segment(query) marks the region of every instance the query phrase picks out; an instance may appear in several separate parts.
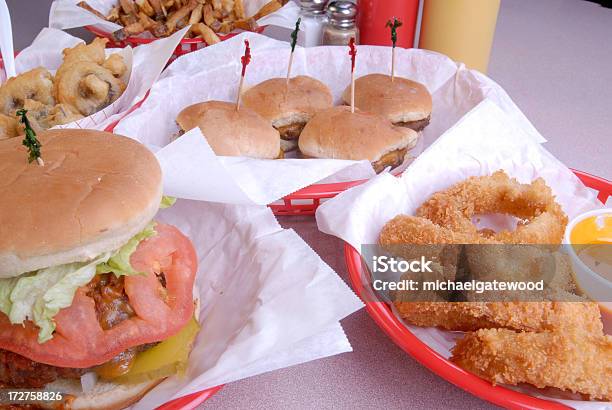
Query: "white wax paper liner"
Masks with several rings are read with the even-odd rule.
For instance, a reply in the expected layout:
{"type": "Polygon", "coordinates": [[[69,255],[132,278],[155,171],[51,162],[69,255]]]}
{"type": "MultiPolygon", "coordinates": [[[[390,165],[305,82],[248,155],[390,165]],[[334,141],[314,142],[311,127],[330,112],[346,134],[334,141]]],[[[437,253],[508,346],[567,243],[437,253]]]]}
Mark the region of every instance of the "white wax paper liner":
{"type": "MultiPolygon", "coordinates": [[[[186,30],[184,29],[172,36],[151,44],[140,46],[135,49],[129,47],[122,49],[106,49],[106,55],[117,53],[122,55],[128,69],[122,80],[128,85],[121,96],[114,102],[102,110],[80,120],[59,126],[55,128],[83,128],[103,130],[110,124],[123,116],[134,104],[142,99],[161,73],[186,30]]],[[[64,49],[73,47],[84,41],[59,30],[45,27],[37,36],[31,45],[20,52],[16,58],[17,74],[39,67],[47,68],[53,75],[62,63],[64,49]]],[[[5,80],[3,72],[1,80],[5,80]]]]}
{"type": "MultiPolygon", "coordinates": [[[[179,130],[174,120],[181,109],[193,103],[210,100],[234,101],[237,90],[240,70],[240,57],[244,51],[244,39],[250,39],[253,57],[247,71],[246,83],[253,85],[270,78],[285,76],[290,45],[257,34],[244,33],[229,40],[181,57],[166,69],[141,107],[120,121],[115,131],[136,139],[152,147],[170,147],[174,144],[181,144],[188,150],[187,142],[173,139],[179,130]]],[[[218,157],[210,150],[200,150],[191,155],[191,159],[174,163],[174,171],[188,175],[195,168],[201,168],[201,174],[214,175],[217,185],[240,186],[243,194],[237,195],[232,190],[218,191],[208,189],[207,180],[195,199],[233,203],[268,204],[304,187],[321,181],[334,182],[363,179],[373,176],[373,171],[365,162],[358,166],[356,162],[332,160],[264,160],[218,157]]],[[[545,141],[507,95],[497,84],[483,75],[470,70],[442,55],[424,50],[397,49],[397,75],[414,79],[426,85],[433,95],[433,110],[431,124],[422,132],[421,145],[427,147],[472,108],[486,98],[494,102],[512,118],[532,138],[540,142],[545,141]]],[[[309,74],[330,86],[336,103],[340,103],[340,96],[350,80],[350,60],[344,47],[296,48],[292,75],[309,74]]],[[[356,70],[357,76],[390,70],[390,47],[359,46],[356,70]]]]}
{"type": "MultiPolygon", "coordinates": [[[[383,224],[399,214],[414,214],[418,206],[435,192],[442,190],[470,176],[489,175],[501,168],[524,184],[541,176],[551,188],[558,202],[570,219],[582,213],[603,206],[596,200],[596,194],[582,184],[573,172],[529,136],[517,121],[505,113],[491,101],[485,100],[472,110],[425,151],[411,164],[399,179],[385,172],[364,184],[344,192],[320,206],[316,215],[318,227],[323,232],[337,236],[359,250],[362,244],[375,244],[383,224]]],[[[448,358],[458,333],[407,325],[412,332],[441,355],[448,358]]],[[[554,393],[549,390],[538,390],[527,386],[515,389],[534,395],[559,401],[578,409],[601,409],[610,407],[610,403],[568,400],[572,395],[554,393]]],[[[494,228],[507,227],[508,218],[488,218],[488,226],[494,228]]]]}
{"type": "Polygon", "coordinates": [[[225,205],[180,199],[173,207],[161,211],[157,219],[176,226],[193,241],[198,255],[199,265],[195,291],[201,302],[200,317],[201,329],[191,354],[186,376],[170,378],[148,393],[134,408],[139,409],[151,409],[175,398],[222,384],[280,368],[352,350],[338,321],[362,307],[362,303],[347,286],[294,231],[281,228],[267,207],[225,205]]]}
{"type": "MultiPolygon", "coordinates": [[[[55,0],[51,6],[49,17],[49,27],[60,29],[65,29],[88,26],[93,26],[105,32],[111,33],[123,27],[98,17],[77,5],[81,0],[55,0]]],[[[287,28],[291,28],[295,23],[299,14],[299,8],[294,2],[289,2],[280,9],[256,21],[260,26],[273,25],[287,28]]],[[[112,7],[118,5],[118,0],[87,0],[88,4],[101,13],[107,16],[112,7]]],[[[270,0],[244,0],[245,12],[246,16],[252,16],[256,14],[263,5],[267,4],[270,0]]],[[[137,37],[152,37],[147,31],[137,37]]]]}

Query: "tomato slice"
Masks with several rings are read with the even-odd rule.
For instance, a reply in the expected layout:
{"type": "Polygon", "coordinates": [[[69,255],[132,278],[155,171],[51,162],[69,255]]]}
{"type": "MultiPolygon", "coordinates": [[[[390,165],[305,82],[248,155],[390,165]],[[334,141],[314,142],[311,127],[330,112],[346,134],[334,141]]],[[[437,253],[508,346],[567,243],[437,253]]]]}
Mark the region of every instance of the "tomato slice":
{"type": "Polygon", "coordinates": [[[125,291],[136,315],[107,330],[102,329],[97,319],[94,300],[86,294],[86,288],[78,288],[71,306],[60,311],[55,318],[56,330],[52,339],[40,345],[37,340],[38,329],[28,320],[24,326],[10,324],[8,317],[0,312],[0,348],[17,353],[34,361],[60,367],[85,368],[104,363],[128,348],[143,344],[161,341],[179,332],[192,317],[194,308],[193,299],[193,288],[197,264],[196,254],[191,241],[173,226],[157,223],[156,227],[157,235],[141,242],[130,260],[135,270],[148,273],[144,275],[133,275],[125,278],[125,291]],[[166,290],[162,287],[154,272],[161,267],[166,280],[166,290]]]}

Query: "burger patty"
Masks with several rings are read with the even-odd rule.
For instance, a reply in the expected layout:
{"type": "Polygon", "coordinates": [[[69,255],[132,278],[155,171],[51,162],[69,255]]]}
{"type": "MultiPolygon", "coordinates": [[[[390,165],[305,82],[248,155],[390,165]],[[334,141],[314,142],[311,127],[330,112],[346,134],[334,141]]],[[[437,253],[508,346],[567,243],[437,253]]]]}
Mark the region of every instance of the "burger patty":
{"type": "Polygon", "coordinates": [[[0,350],[0,383],[15,388],[41,388],[59,378],[78,378],[89,369],[66,368],[51,366],[33,361],[15,353],[5,350],[0,350]]]}
{"type": "Polygon", "coordinates": [[[394,125],[405,127],[412,129],[418,132],[418,131],[422,131],[430,122],[431,115],[425,118],[417,121],[401,122],[395,123],[394,125]]]}
{"type": "Polygon", "coordinates": [[[386,167],[390,166],[392,169],[402,164],[405,156],[408,149],[406,148],[395,150],[383,155],[379,160],[372,163],[372,165],[376,173],[382,172],[386,167]]]}
{"type": "MultiPolygon", "coordinates": [[[[0,349],[0,383],[6,387],[21,388],[41,388],[59,378],[75,379],[96,368],[70,368],[53,366],[33,361],[21,355],[5,350],[0,349]]],[[[87,295],[94,299],[97,317],[101,327],[106,330],[111,328],[135,315],[124,289],[124,276],[118,277],[111,273],[97,274],[87,286],[87,295]]],[[[129,369],[132,361],[138,352],[146,350],[156,344],[152,343],[133,347],[119,354],[108,362],[98,367],[104,372],[101,376],[109,375],[115,369],[129,369]]],[[[158,276],[159,281],[165,288],[165,277],[162,272],[158,276]]]]}
{"type": "Polygon", "coordinates": [[[287,141],[294,140],[298,139],[300,135],[306,124],[306,122],[299,122],[279,127],[275,127],[279,132],[280,138],[287,141]]]}

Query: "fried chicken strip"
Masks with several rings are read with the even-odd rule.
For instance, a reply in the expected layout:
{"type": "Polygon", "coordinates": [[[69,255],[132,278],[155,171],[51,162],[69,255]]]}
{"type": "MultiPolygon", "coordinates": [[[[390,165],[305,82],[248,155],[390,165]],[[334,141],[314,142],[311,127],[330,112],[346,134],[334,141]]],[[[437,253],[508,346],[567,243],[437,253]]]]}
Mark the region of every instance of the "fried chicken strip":
{"type": "Polygon", "coordinates": [[[537,331],[558,329],[569,321],[581,326],[589,332],[595,334],[603,332],[598,304],[590,302],[400,302],[396,301],[394,305],[402,318],[412,324],[425,327],[437,327],[448,330],[459,331],[470,331],[489,328],[503,328],[521,331],[537,331]]]}
{"type": "Polygon", "coordinates": [[[592,399],[612,400],[612,336],[584,334],[580,331],[570,332],[547,331],[539,333],[526,332],[520,333],[506,329],[483,329],[467,335],[457,343],[452,352],[451,361],[463,368],[496,384],[502,383],[513,385],[528,383],[540,388],[553,387],[585,395],[592,399]]]}

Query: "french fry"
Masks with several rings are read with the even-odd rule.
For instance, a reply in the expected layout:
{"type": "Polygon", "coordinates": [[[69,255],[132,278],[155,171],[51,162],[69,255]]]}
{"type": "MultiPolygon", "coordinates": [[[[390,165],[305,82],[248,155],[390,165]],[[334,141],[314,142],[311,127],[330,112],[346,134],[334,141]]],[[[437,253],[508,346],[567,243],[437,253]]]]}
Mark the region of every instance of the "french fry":
{"type": "Polygon", "coordinates": [[[236,29],[254,31],[259,28],[256,20],[278,10],[287,1],[283,0],[272,0],[267,3],[252,17],[247,17],[245,7],[245,0],[118,0],[118,5],[112,8],[108,15],[104,15],[92,7],[85,1],[80,1],[77,5],[100,18],[121,24],[123,28],[111,34],[117,40],[123,40],[130,36],[139,34],[146,30],[150,32],[157,37],[165,37],[188,25],[192,27],[185,36],[201,36],[208,44],[214,44],[219,41],[219,37],[216,33],[226,34],[236,29]]]}
{"type": "Polygon", "coordinates": [[[138,21],[137,17],[135,15],[129,14],[120,14],[119,19],[119,20],[123,26],[128,26],[131,24],[137,23],[138,21]]]}
{"type": "Polygon", "coordinates": [[[221,0],[222,4],[222,9],[224,12],[226,17],[234,8],[234,0],[221,0]]]}
{"type": "Polygon", "coordinates": [[[218,31],[219,33],[226,34],[230,33],[234,28],[234,26],[233,22],[222,22],[218,31]]]}
{"type": "Polygon", "coordinates": [[[246,17],[243,0],[235,0],[233,10],[237,19],[240,20],[244,20],[246,17]]]}
{"type": "Polygon", "coordinates": [[[194,24],[198,23],[202,20],[203,10],[203,4],[198,4],[192,11],[189,20],[189,24],[194,24]]]}
{"type": "Polygon", "coordinates": [[[199,3],[195,0],[189,0],[189,2],[173,13],[169,16],[166,23],[166,27],[167,33],[171,33],[175,31],[179,22],[180,21],[188,16],[191,12],[199,3]]]}
{"type": "Polygon", "coordinates": [[[255,19],[251,18],[247,18],[249,19],[237,20],[234,22],[233,29],[238,29],[248,31],[256,31],[259,27],[255,19]]]}
{"type": "Polygon", "coordinates": [[[155,15],[155,11],[152,6],[151,3],[150,4],[148,0],[135,0],[136,3],[139,9],[139,11],[145,14],[149,17],[151,17],[155,15]]]}
{"type": "Polygon", "coordinates": [[[96,10],[92,7],[86,2],[84,1],[80,1],[82,2],[77,3],[77,6],[82,8],[92,13],[98,17],[102,19],[106,19],[106,16],[96,10]]]}
{"type": "Polygon", "coordinates": [[[263,6],[262,7],[254,16],[252,16],[253,19],[258,20],[263,17],[276,11],[282,7],[282,5],[279,1],[275,0],[273,0],[263,6]]]}
{"type": "Polygon", "coordinates": [[[107,20],[111,22],[115,22],[119,21],[119,15],[120,7],[118,6],[116,6],[112,8],[109,13],[106,17],[107,20]]]}
{"type": "Polygon", "coordinates": [[[213,9],[211,4],[205,4],[203,8],[203,21],[207,26],[211,27],[214,21],[216,21],[216,20],[213,15],[213,9]]]}
{"type": "Polygon", "coordinates": [[[138,12],[134,3],[133,0],[119,0],[119,3],[122,9],[125,14],[135,16],[138,12]]]}
{"type": "Polygon", "coordinates": [[[194,25],[192,29],[193,32],[199,34],[205,42],[209,45],[215,44],[221,41],[215,32],[209,27],[203,23],[199,23],[194,25]]]}

